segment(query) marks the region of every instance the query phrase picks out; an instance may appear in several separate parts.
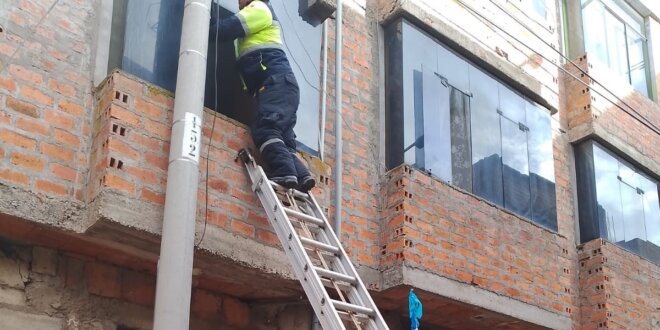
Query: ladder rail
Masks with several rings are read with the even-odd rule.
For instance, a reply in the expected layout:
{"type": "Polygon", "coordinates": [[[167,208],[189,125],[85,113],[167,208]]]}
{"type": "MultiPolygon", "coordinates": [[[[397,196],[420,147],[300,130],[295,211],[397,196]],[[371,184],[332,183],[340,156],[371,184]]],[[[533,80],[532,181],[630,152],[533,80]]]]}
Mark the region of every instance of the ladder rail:
{"type": "Polygon", "coordinates": [[[389,329],[368,291],[316,200],[311,193],[303,193],[292,189],[286,191],[268,179],[262,167],[258,165],[247,150],[241,149],[238,156],[243,160],[252,184],[252,189],[257,195],[297,277],[305,292],[323,328],[330,330],[346,330],[346,325],[343,320],[351,321],[357,329],[382,330],[389,329]],[[332,299],[325,287],[335,289],[340,300],[332,299]],[[286,195],[286,200],[281,201],[275,190],[286,195]],[[314,253],[320,265],[313,263],[311,257],[314,253]],[[284,207],[283,201],[292,206],[292,208],[284,207]],[[298,221],[293,221],[290,216],[298,221]]]}
{"type": "MultiPolygon", "coordinates": [[[[337,258],[337,259],[343,267],[345,274],[355,277],[357,281],[356,286],[360,287],[350,291],[353,293],[348,295],[350,300],[356,299],[363,305],[371,307],[376,315],[372,319],[375,323],[374,327],[369,327],[375,330],[388,329],[388,327],[379,311],[361,279],[345,251],[338,238],[332,230],[327,227],[323,231],[328,237],[330,244],[335,243],[334,246],[338,247],[340,251],[340,256],[345,256],[345,258],[337,258]]],[[[326,224],[328,221],[324,214],[320,212],[321,208],[312,194],[308,194],[310,202],[313,206],[313,210],[316,216],[323,220],[326,224]]]]}
{"type": "Polygon", "coordinates": [[[258,183],[255,187],[255,192],[263,205],[277,205],[274,209],[267,207],[264,208],[270,219],[275,219],[272,224],[278,237],[283,244],[283,248],[290,250],[290,253],[286,253],[294,271],[310,300],[316,297],[321,297],[320,301],[311,304],[324,329],[333,329],[344,330],[346,329],[343,323],[338,323],[336,319],[328,316],[334,315],[335,311],[328,294],[313,267],[311,261],[306,253],[301,248],[302,244],[298,238],[298,235],[293,233],[295,229],[288,219],[283,206],[276,196],[274,191],[261,167],[256,165],[253,160],[252,164],[245,164],[248,166],[254,166],[253,171],[257,172],[256,176],[249,170],[252,181],[258,183]],[[294,244],[288,243],[294,239],[294,244]],[[304,264],[300,263],[299,260],[303,260],[304,264]],[[314,296],[309,298],[310,293],[314,296]]]}

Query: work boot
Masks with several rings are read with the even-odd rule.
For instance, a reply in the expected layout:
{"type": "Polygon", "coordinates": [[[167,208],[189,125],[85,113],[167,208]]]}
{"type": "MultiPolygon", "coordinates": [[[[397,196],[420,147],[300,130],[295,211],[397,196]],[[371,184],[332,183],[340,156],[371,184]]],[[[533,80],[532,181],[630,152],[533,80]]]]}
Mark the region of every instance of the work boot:
{"type": "Polygon", "coordinates": [[[280,177],[271,177],[270,180],[287,189],[295,189],[298,185],[298,181],[296,177],[294,176],[282,176],[280,177]]]}
{"type": "Polygon", "coordinates": [[[302,192],[307,193],[314,187],[316,183],[314,178],[310,176],[307,176],[300,180],[300,184],[297,189],[302,192]]]}

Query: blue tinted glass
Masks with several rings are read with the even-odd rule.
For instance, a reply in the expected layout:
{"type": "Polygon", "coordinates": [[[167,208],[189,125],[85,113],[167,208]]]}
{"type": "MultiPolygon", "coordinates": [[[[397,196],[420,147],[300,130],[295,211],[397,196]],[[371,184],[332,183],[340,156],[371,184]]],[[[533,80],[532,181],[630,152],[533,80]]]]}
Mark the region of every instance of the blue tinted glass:
{"type": "Polygon", "coordinates": [[[450,91],[433,72],[425,71],[423,75],[424,86],[423,91],[424,117],[423,125],[424,129],[424,135],[425,169],[444,181],[451,182],[452,175],[451,160],[451,141],[449,125],[450,103],[450,91]]]}
{"type": "Polygon", "coordinates": [[[643,195],[641,195],[635,187],[632,187],[622,182],[620,185],[621,193],[621,199],[623,215],[624,229],[623,241],[627,243],[632,241],[635,242],[639,240],[646,240],[643,199],[643,195]]]}
{"type": "Polygon", "coordinates": [[[597,208],[599,220],[601,224],[601,237],[607,238],[613,242],[624,241],[625,231],[621,203],[620,182],[617,177],[619,168],[617,160],[599,147],[594,144],[594,166],[596,185],[597,202],[598,202],[597,208]]]}
{"type": "Polygon", "coordinates": [[[529,165],[532,207],[532,219],[545,226],[552,229],[557,229],[556,215],[556,200],[554,166],[551,121],[549,113],[545,110],[540,108],[534,104],[527,102],[526,106],[527,114],[527,122],[529,129],[528,135],[529,165]]]}
{"type": "Polygon", "coordinates": [[[640,187],[643,192],[644,215],[645,221],[646,237],[648,241],[660,247],[660,201],[658,195],[658,184],[655,182],[643,176],[640,181],[640,187]]]}
{"type": "Polygon", "coordinates": [[[437,56],[436,51],[437,47],[429,47],[429,45],[435,45],[436,42],[409,24],[404,22],[402,25],[403,59],[403,87],[404,105],[403,121],[404,149],[410,148],[404,152],[404,162],[408,164],[415,164],[419,157],[419,153],[414,146],[419,137],[421,136],[420,131],[424,130],[416,122],[416,117],[420,117],[423,113],[423,110],[414,111],[416,106],[419,108],[423,101],[423,86],[422,77],[415,77],[415,71],[422,72],[425,70],[437,70],[437,56]],[[416,103],[416,93],[419,98],[416,103]]]}
{"type": "Polygon", "coordinates": [[[500,116],[497,112],[498,104],[498,96],[497,92],[498,84],[494,79],[475,68],[469,68],[470,89],[474,95],[471,101],[472,162],[473,166],[473,192],[478,195],[498,205],[503,205],[502,171],[500,122],[500,116]]]}
{"type": "Polygon", "coordinates": [[[499,108],[502,112],[504,116],[516,123],[526,123],[525,102],[523,98],[516,93],[504,86],[499,84],[498,92],[499,90],[499,108]]]}
{"type": "Polygon", "coordinates": [[[285,51],[295,75],[300,89],[300,100],[297,123],[294,129],[299,144],[301,143],[309,149],[318,150],[320,127],[320,116],[321,62],[321,51],[322,25],[313,26],[304,21],[298,13],[298,2],[286,1],[272,1],[271,4],[281,26],[285,51]]]}
{"type": "Polygon", "coordinates": [[[147,1],[130,0],[127,5],[125,34],[122,61],[122,69],[141,78],[171,91],[175,89],[177,72],[184,2],[175,0],[147,1]]]}
{"type": "Polygon", "coordinates": [[[506,208],[524,217],[531,218],[530,205],[530,189],[528,159],[527,142],[527,135],[525,130],[516,122],[511,121],[503,117],[501,120],[503,176],[503,181],[504,203],[506,208]]]}

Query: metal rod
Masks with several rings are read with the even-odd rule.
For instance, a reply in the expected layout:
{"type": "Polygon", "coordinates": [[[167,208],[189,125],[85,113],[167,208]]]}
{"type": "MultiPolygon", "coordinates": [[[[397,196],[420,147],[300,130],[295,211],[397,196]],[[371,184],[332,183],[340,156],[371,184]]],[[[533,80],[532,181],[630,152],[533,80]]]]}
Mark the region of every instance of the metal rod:
{"type": "Polygon", "coordinates": [[[343,17],[342,0],[337,0],[336,21],[335,20],[336,30],[335,61],[335,94],[336,98],[335,103],[336,108],[335,125],[335,143],[336,147],[335,160],[335,213],[334,230],[340,242],[341,241],[342,205],[343,173],[343,164],[342,149],[343,145],[342,130],[342,109],[343,105],[342,98],[342,49],[343,45],[342,34],[343,17]]]}
{"type": "Polygon", "coordinates": [[[323,65],[322,77],[321,100],[321,121],[320,125],[319,148],[319,156],[322,161],[324,160],[325,130],[326,121],[327,101],[327,77],[328,67],[327,69],[328,61],[328,25],[326,19],[323,24],[323,47],[322,51],[323,65]]]}
{"type": "Polygon", "coordinates": [[[154,329],[188,329],[189,325],[195,228],[197,209],[197,201],[199,157],[203,116],[203,107],[206,65],[206,57],[208,46],[209,21],[211,0],[188,0],[184,8],[175,98],[167,183],[160,256],[158,264],[156,294],[154,316],[154,329]]]}

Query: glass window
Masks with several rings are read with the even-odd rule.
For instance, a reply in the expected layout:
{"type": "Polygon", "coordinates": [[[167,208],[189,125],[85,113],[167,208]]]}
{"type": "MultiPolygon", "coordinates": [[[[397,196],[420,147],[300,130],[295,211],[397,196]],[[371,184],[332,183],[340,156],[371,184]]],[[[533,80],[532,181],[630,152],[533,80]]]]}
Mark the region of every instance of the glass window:
{"type": "Polygon", "coordinates": [[[406,163],[425,171],[438,178],[473,193],[551,229],[557,229],[552,138],[549,111],[530,101],[462,57],[440,42],[428,36],[402,19],[386,27],[386,45],[387,135],[387,161],[390,168],[406,163]]]}
{"type": "Polygon", "coordinates": [[[644,36],[644,19],[622,0],[592,0],[588,1],[582,0],[582,13],[585,49],[595,60],[608,67],[617,75],[632,85],[636,90],[644,95],[648,96],[648,70],[645,57],[647,50],[646,38],[644,36]]]}
{"type": "MultiPolygon", "coordinates": [[[[175,90],[184,2],[177,0],[158,0],[154,1],[128,0],[114,0],[111,42],[108,71],[118,68],[171,91],[175,90]]],[[[313,26],[306,22],[298,13],[297,3],[285,1],[276,1],[271,3],[281,26],[287,55],[300,87],[301,98],[298,114],[298,124],[295,128],[299,148],[315,154],[318,149],[320,124],[320,89],[321,25],[313,26]]],[[[235,66],[236,60],[233,42],[215,43],[214,32],[210,30],[205,95],[205,106],[245,123],[250,121],[254,112],[254,100],[242,91],[240,77],[235,66]]],[[[215,1],[211,14],[220,17],[227,17],[238,10],[237,0],[221,0],[215,1]]]]}
{"type": "Polygon", "coordinates": [[[587,141],[576,147],[576,159],[581,236],[583,243],[595,238],[601,237],[657,263],[660,263],[660,203],[658,199],[658,182],[642,174],[633,166],[622,160],[593,141],[587,141]]]}

